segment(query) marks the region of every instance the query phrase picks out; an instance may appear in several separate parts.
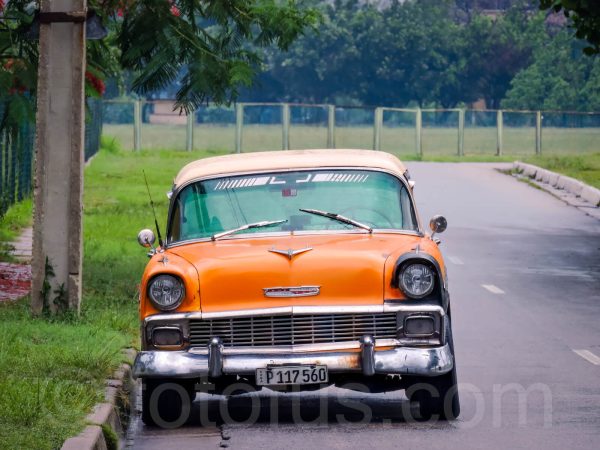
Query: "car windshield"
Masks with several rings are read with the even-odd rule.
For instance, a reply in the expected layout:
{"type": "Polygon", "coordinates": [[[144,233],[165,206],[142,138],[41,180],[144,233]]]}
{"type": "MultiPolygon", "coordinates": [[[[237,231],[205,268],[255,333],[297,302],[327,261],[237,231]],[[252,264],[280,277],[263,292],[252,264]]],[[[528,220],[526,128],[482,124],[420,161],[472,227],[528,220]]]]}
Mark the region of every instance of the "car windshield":
{"type": "Polygon", "coordinates": [[[287,220],[279,224],[265,228],[251,228],[239,231],[236,235],[254,233],[292,232],[333,230],[352,230],[356,232],[366,232],[353,225],[319,215],[309,213],[300,209],[310,209],[340,215],[366,225],[376,230],[418,230],[410,197],[404,184],[394,176],[383,172],[362,170],[345,170],[341,169],[266,173],[218,178],[196,182],[183,188],[174,201],[169,227],[169,242],[209,238],[219,233],[263,221],[287,220]]]}

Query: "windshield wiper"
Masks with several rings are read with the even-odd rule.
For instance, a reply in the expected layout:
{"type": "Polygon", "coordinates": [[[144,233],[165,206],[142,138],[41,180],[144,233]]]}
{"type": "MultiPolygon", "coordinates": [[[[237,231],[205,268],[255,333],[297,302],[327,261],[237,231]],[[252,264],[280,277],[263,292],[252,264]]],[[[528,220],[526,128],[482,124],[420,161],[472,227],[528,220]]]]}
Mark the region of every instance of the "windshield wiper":
{"type": "Polygon", "coordinates": [[[214,241],[220,238],[245,230],[249,229],[267,227],[287,222],[287,218],[282,220],[266,221],[262,221],[244,225],[237,228],[217,233],[211,236],[211,240],[214,241]]]}
{"type": "Polygon", "coordinates": [[[366,230],[370,233],[373,233],[373,228],[367,225],[344,216],[335,213],[322,211],[321,210],[300,208],[299,210],[304,212],[321,216],[343,223],[351,225],[366,230]]]}

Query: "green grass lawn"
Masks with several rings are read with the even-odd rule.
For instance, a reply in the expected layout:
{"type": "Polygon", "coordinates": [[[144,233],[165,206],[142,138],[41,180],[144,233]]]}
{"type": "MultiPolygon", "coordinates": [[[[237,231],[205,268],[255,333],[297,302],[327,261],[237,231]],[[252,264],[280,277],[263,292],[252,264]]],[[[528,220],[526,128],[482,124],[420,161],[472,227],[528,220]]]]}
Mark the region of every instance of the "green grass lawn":
{"type": "MultiPolygon", "coordinates": [[[[139,229],[152,226],[153,220],[143,179],[142,170],[146,172],[160,221],[164,225],[167,207],[166,193],[176,172],[187,162],[214,153],[204,152],[120,152],[103,149],[85,170],[84,216],[84,293],[81,317],[31,318],[27,298],[15,303],[0,303],[0,441],[0,449],[58,449],[65,439],[80,432],[85,425],[84,419],[95,403],[103,400],[104,382],[123,359],[122,348],[138,345],[137,288],[147,258],[145,250],[137,244],[136,236],[139,229]]],[[[30,201],[14,207],[13,211],[3,218],[0,227],[0,236],[13,238],[20,227],[27,224],[31,216],[30,201]]]]}
{"type": "MultiPolygon", "coordinates": [[[[464,157],[457,157],[458,135],[455,128],[423,127],[423,155],[419,156],[415,150],[415,130],[409,127],[384,127],[381,136],[381,148],[405,160],[472,162],[501,161],[510,162],[518,158],[576,178],[597,187],[599,182],[600,128],[562,128],[544,127],[542,135],[543,156],[535,156],[535,129],[531,127],[505,127],[503,136],[504,150],[502,156],[496,156],[496,129],[492,127],[465,127],[464,157]]],[[[157,125],[143,124],[142,129],[142,143],[148,150],[169,148],[185,150],[186,127],[181,125],[157,125]]],[[[234,152],[235,127],[200,124],[194,127],[194,146],[220,152],[234,152]]],[[[244,125],[242,138],[244,151],[281,150],[282,138],[281,125],[244,125]]],[[[319,127],[292,124],[290,131],[290,148],[325,148],[327,140],[326,126],[319,127]]],[[[373,148],[373,131],[371,126],[336,127],[335,139],[337,148],[373,148]]],[[[104,126],[104,134],[113,136],[124,149],[130,150],[133,146],[133,126],[108,124],[104,126]]]]}
{"type": "Polygon", "coordinates": [[[585,155],[557,156],[541,156],[524,158],[523,161],[575,178],[600,189],[600,152],[585,155]]]}

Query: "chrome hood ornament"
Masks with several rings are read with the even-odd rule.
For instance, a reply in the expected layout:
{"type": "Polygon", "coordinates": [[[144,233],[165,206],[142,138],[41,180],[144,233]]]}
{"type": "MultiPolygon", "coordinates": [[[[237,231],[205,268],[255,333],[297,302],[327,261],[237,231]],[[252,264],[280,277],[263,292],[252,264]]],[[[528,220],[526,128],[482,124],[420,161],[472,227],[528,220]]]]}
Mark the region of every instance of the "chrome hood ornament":
{"type": "Polygon", "coordinates": [[[263,288],[264,295],[267,297],[285,298],[294,297],[300,297],[315,296],[320,294],[320,286],[293,286],[291,287],[279,287],[263,288]]]}
{"type": "Polygon", "coordinates": [[[301,249],[295,250],[291,249],[283,250],[275,249],[274,247],[270,249],[267,251],[274,253],[280,254],[288,257],[290,260],[295,256],[299,254],[307,252],[313,249],[312,247],[306,247],[301,249]]]}

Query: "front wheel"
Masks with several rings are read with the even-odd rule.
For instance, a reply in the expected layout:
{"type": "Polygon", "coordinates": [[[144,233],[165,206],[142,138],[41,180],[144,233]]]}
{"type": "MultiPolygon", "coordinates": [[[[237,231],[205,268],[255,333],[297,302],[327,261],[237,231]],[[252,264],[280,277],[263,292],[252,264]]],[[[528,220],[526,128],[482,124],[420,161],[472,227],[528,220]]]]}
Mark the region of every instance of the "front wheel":
{"type": "MultiPolygon", "coordinates": [[[[456,365],[455,357],[452,370],[444,375],[433,377],[419,377],[414,379],[406,390],[406,394],[410,401],[417,401],[419,404],[419,412],[422,420],[429,420],[437,416],[441,420],[452,420],[457,418],[460,414],[460,405],[457,382],[456,365]]],[[[452,336],[451,327],[448,319],[446,328],[447,336],[447,342],[454,357],[454,348],[452,336]]]]}
{"type": "Polygon", "coordinates": [[[142,420],[146,425],[155,426],[159,426],[162,428],[176,428],[184,424],[190,416],[191,404],[195,393],[193,390],[193,383],[186,381],[163,380],[151,379],[145,379],[142,383],[142,420]]]}

